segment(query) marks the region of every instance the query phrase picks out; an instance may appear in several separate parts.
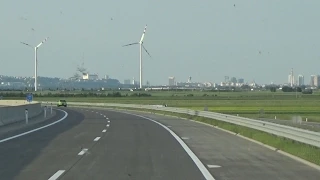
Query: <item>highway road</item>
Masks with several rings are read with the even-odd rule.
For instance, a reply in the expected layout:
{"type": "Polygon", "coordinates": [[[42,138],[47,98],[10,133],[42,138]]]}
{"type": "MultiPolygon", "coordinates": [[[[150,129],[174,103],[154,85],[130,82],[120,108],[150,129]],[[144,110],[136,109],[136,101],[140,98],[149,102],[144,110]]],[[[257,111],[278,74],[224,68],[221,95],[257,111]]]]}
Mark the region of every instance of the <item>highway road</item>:
{"type": "MultiPolygon", "coordinates": [[[[181,119],[150,114],[139,113],[148,118],[101,109],[84,109],[62,108],[69,114],[64,120],[53,125],[11,140],[3,142],[1,140],[30,129],[23,129],[0,136],[0,179],[30,179],[34,180],[41,179],[80,179],[145,179],[149,180],[158,179],[177,179],[190,180],[213,179],[221,180],[228,179],[260,179],[319,179],[320,175],[319,171],[259,145],[205,125],[181,119]],[[151,120],[159,121],[167,127],[163,127],[151,120]],[[176,140],[173,131],[179,136],[176,140]]],[[[46,121],[46,124],[57,122],[66,114],[61,111],[57,111],[56,116],[46,121]]],[[[33,129],[45,126],[44,122],[34,125],[33,129]]]]}

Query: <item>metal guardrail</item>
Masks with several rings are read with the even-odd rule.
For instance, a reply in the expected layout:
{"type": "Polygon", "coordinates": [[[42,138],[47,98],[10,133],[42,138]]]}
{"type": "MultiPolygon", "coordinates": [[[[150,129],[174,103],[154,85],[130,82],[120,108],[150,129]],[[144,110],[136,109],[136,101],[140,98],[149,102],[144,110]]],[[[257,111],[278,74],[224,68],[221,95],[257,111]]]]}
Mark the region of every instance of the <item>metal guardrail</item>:
{"type": "Polygon", "coordinates": [[[236,116],[218,113],[205,111],[199,111],[188,109],[182,108],[166,107],[159,105],[147,105],[129,104],[107,103],[95,103],[73,102],[68,102],[68,105],[80,106],[111,107],[118,107],[135,108],[166,111],[177,113],[193,115],[214,119],[226,122],[243,126],[258,130],[272,134],[290,139],[307,144],[318,147],[320,147],[320,133],[297,128],[283,125],[274,123],[257,120],[236,116]]]}

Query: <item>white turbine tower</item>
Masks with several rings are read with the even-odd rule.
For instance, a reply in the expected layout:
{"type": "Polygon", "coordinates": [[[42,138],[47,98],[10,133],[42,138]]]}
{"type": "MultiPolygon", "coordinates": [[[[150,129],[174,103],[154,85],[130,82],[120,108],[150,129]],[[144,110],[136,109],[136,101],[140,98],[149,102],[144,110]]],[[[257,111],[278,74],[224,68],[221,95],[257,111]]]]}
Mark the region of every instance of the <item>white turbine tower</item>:
{"type": "Polygon", "coordinates": [[[146,52],[148,54],[151,58],[151,56],[144,46],[143,43],[143,41],[145,34],[147,26],[147,24],[144,29],[143,33],[139,42],[132,43],[124,45],[123,46],[123,47],[126,46],[134,45],[139,44],[140,46],[140,51],[139,49],[140,55],[140,89],[142,89],[142,47],[146,52]]]}
{"type": "Polygon", "coordinates": [[[21,42],[23,44],[32,48],[34,48],[35,56],[35,73],[34,77],[35,75],[35,79],[34,86],[36,92],[37,90],[37,62],[38,64],[37,59],[37,50],[44,42],[48,40],[49,37],[48,37],[44,39],[41,43],[34,47],[27,43],[21,42]]]}

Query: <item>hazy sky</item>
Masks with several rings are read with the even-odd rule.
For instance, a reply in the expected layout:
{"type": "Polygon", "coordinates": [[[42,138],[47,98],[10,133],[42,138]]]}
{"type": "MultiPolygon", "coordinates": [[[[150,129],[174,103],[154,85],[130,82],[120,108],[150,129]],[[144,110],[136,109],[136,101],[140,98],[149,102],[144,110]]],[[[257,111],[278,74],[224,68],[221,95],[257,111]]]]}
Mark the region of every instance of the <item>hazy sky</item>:
{"type": "Polygon", "coordinates": [[[147,80],[153,84],[168,84],[168,76],[175,76],[177,81],[186,81],[189,75],[193,81],[204,81],[219,82],[223,80],[226,75],[230,76],[241,77],[248,81],[254,80],[258,83],[268,83],[272,81],[276,83],[287,82],[289,72],[292,67],[295,74],[304,74],[305,82],[309,82],[310,74],[320,74],[320,26],[319,22],[320,12],[320,0],[267,0],[263,1],[247,0],[228,0],[224,1],[208,0],[197,1],[193,0],[179,1],[165,0],[158,1],[142,0],[116,0],[112,1],[102,0],[58,0],[52,1],[30,0],[23,1],[13,0],[0,0],[0,74],[22,76],[34,76],[34,53],[32,48],[20,44],[21,41],[36,45],[49,35],[49,40],[38,49],[39,76],[51,76],[67,78],[74,74],[77,66],[84,62],[84,66],[92,73],[98,73],[100,77],[106,74],[123,82],[123,79],[132,78],[139,79],[139,46],[121,47],[125,44],[139,41],[145,24],[148,24],[144,45],[153,57],[151,60],[144,52],[144,85],[147,80]]]}

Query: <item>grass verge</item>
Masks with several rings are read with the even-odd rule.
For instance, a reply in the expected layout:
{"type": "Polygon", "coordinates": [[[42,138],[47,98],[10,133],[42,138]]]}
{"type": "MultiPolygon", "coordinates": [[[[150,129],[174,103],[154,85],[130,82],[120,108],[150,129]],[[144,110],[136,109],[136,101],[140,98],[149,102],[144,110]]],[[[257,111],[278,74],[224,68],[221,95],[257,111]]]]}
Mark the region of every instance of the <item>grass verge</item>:
{"type": "Polygon", "coordinates": [[[132,108],[128,108],[114,107],[112,108],[119,109],[124,109],[140,111],[156,113],[184,118],[190,119],[201,122],[216,126],[223,129],[237,133],[241,134],[241,135],[246,137],[260,142],[267,145],[271,146],[305,160],[315,164],[320,165],[320,148],[305,144],[289,139],[270,134],[265,132],[233,124],[208,118],[178,113],[163,111],[144,109],[132,108]]]}

